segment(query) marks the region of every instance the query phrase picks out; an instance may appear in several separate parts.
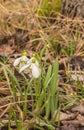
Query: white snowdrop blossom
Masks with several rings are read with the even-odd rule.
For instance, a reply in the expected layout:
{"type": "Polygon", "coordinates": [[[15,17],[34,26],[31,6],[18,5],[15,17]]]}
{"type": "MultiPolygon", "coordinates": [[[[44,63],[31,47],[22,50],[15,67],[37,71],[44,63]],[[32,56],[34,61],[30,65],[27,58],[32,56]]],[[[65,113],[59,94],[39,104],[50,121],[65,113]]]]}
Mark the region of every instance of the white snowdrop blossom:
{"type": "Polygon", "coordinates": [[[19,71],[20,73],[25,70],[25,69],[30,68],[32,72],[32,76],[35,78],[38,78],[39,77],[41,72],[38,61],[37,61],[35,57],[33,57],[26,63],[28,64],[26,64],[22,67],[21,68],[19,71]]]}
{"type": "Polygon", "coordinates": [[[19,67],[20,70],[21,68],[22,67],[27,64],[27,63],[29,60],[30,59],[25,56],[22,56],[20,57],[15,60],[13,65],[15,66],[13,67],[19,67]]]}
{"type": "Polygon", "coordinates": [[[37,60],[35,57],[33,57],[30,59],[25,56],[23,56],[21,57],[16,59],[13,65],[16,67],[17,65],[19,68],[19,73],[20,73],[26,69],[29,69],[27,68],[31,69],[32,75],[34,78],[38,78],[39,77],[41,72],[38,61],[37,60]]]}

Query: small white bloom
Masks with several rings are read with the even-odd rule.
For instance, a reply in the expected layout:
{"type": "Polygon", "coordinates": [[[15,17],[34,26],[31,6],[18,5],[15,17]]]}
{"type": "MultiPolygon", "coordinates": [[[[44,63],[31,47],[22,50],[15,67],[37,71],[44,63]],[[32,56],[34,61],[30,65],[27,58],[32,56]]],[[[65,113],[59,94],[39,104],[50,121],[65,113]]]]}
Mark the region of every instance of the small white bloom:
{"type": "Polygon", "coordinates": [[[25,56],[21,56],[23,57],[18,58],[15,60],[13,65],[16,67],[17,66],[19,66],[20,69],[23,65],[25,65],[29,60],[30,59],[25,56]]]}
{"type": "Polygon", "coordinates": [[[41,70],[40,70],[38,61],[34,58],[36,57],[33,57],[29,60],[28,60],[27,64],[26,64],[20,68],[19,72],[21,73],[23,71],[28,68],[30,68],[32,72],[32,74],[34,78],[38,78],[40,76],[41,70]]]}
{"type": "Polygon", "coordinates": [[[40,68],[35,64],[37,63],[33,63],[31,64],[32,74],[34,78],[38,78],[40,75],[40,68]]]}
{"type": "Polygon", "coordinates": [[[23,55],[22,57],[18,58],[15,60],[13,65],[16,67],[18,67],[19,71],[19,73],[20,73],[26,69],[28,68],[31,69],[33,77],[36,78],[38,78],[40,75],[41,71],[39,67],[39,64],[35,57],[30,58],[32,59],[27,58],[27,56],[23,55]]]}
{"type": "Polygon", "coordinates": [[[31,58],[26,64],[22,66],[19,70],[20,73],[29,67],[30,67],[31,63],[31,58]]]}

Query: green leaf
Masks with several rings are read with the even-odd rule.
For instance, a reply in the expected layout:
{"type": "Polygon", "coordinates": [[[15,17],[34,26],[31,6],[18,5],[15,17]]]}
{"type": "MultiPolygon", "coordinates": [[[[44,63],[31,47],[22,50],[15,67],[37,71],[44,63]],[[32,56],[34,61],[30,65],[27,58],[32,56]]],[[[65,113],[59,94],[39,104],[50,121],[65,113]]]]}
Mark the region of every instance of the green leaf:
{"type": "Polygon", "coordinates": [[[53,77],[52,77],[50,89],[51,91],[51,96],[54,96],[55,93],[57,88],[58,75],[59,64],[58,63],[58,59],[56,58],[53,68],[53,72],[52,73],[53,77]]]}
{"type": "Polygon", "coordinates": [[[44,87],[45,89],[47,87],[51,78],[52,67],[51,64],[48,68],[47,74],[45,78],[44,87]]]}
{"type": "Polygon", "coordinates": [[[22,97],[22,93],[21,88],[18,81],[10,69],[4,64],[0,62],[0,65],[4,67],[7,72],[9,73],[13,80],[16,84],[20,92],[20,93],[22,97]]]}

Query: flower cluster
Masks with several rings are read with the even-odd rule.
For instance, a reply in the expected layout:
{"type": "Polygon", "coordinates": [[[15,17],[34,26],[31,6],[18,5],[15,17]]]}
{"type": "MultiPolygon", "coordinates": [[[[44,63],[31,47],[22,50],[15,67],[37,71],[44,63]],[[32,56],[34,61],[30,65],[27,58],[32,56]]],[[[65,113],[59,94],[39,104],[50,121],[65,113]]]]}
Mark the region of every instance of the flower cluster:
{"type": "Polygon", "coordinates": [[[13,67],[17,67],[17,65],[19,69],[19,73],[20,73],[26,69],[29,69],[27,68],[31,69],[32,73],[32,75],[34,78],[38,78],[39,77],[41,72],[38,61],[37,60],[35,57],[30,58],[30,59],[26,57],[28,56],[23,56],[25,55],[21,56],[22,57],[18,58],[15,60],[13,65],[15,66],[13,67]]]}

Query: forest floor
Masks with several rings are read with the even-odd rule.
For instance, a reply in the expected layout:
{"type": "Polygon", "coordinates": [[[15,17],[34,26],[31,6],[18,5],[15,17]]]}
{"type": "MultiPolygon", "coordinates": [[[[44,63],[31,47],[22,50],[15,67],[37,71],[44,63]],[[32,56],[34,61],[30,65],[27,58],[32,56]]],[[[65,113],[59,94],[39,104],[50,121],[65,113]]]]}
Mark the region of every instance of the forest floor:
{"type": "MultiPolygon", "coordinates": [[[[33,129],[40,130],[80,130],[84,130],[84,20],[79,18],[73,19],[63,16],[57,12],[52,12],[48,15],[45,15],[39,12],[38,4],[35,0],[32,4],[31,0],[26,3],[28,1],[22,2],[24,1],[17,2],[14,0],[9,1],[0,2],[0,130],[35,130],[33,129]],[[46,75],[49,65],[53,66],[56,58],[58,59],[58,64],[59,64],[57,84],[56,89],[54,102],[58,102],[52,116],[52,107],[49,114],[47,118],[47,113],[45,109],[47,108],[46,103],[47,99],[43,98],[42,105],[38,108],[36,104],[38,103],[42,91],[43,83],[47,77],[46,75]],[[41,65],[43,69],[41,79],[38,79],[39,83],[36,81],[30,81],[31,73],[29,78],[27,74],[26,78],[19,73],[14,67],[13,64],[16,59],[21,56],[21,53],[25,50],[27,53],[27,57],[32,57],[34,53],[41,56],[42,53],[41,61],[41,65]],[[40,87],[40,95],[36,97],[35,93],[34,84],[40,87]],[[25,92],[28,83],[31,84],[31,89],[28,90],[28,93],[25,92]],[[21,88],[21,92],[20,92],[18,86],[16,89],[18,82],[21,88]],[[25,79],[28,78],[28,81],[25,79]],[[20,94],[23,92],[23,95],[20,94]]],[[[46,98],[50,91],[46,90],[46,98]]],[[[48,81],[50,86],[51,77],[49,77],[48,81]]]]}

